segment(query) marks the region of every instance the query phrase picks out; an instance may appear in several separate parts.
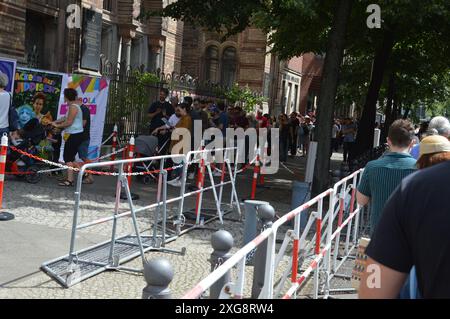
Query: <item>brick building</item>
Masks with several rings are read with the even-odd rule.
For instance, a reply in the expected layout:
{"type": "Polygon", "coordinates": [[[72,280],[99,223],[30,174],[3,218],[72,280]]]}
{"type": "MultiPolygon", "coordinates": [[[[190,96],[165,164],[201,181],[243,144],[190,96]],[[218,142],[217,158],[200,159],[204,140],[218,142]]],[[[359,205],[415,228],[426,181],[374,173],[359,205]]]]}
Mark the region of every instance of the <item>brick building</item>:
{"type": "Polygon", "coordinates": [[[120,61],[125,61],[130,67],[138,67],[143,65],[150,70],[160,69],[166,73],[188,74],[201,80],[230,85],[236,82],[245,85],[267,97],[268,102],[264,107],[265,111],[273,113],[313,110],[319,88],[322,59],[312,54],[307,54],[289,61],[280,61],[275,55],[268,53],[267,37],[261,30],[250,27],[240,34],[233,36],[222,42],[219,35],[190,26],[170,18],[152,17],[146,21],[140,21],[139,16],[142,10],[156,10],[167,6],[172,0],[0,0],[0,56],[17,59],[19,65],[61,72],[77,72],[95,74],[101,73],[100,60],[108,61],[113,65],[120,61]],[[83,19],[80,28],[68,28],[67,22],[73,12],[67,6],[76,4],[82,9],[79,16],[83,19]],[[92,52],[86,52],[86,41],[90,41],[89,46],[92,52]]]}

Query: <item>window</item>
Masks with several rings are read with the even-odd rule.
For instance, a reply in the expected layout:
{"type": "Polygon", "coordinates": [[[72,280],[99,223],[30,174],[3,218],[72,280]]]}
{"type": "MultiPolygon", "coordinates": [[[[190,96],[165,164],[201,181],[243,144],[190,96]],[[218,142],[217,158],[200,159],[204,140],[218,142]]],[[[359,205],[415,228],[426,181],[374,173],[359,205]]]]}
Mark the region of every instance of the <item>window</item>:
{"type": "Polygon", "coordinates": [[[110,12],[113,12],[113,0],[104,0],[103,3],[103,9],[110,12]]]}
{"type": "Polygon", "coordinates": [[[222,60],[221,84],[225,86],[231,87],[234,83],[236,74],[237,62],[237,53],[235,48],[233,47],[228,47],[223,51],[222,60]]]}
{"type": "Polygon", "coordinates": [[[298,101],[299,87],[298,85],[295,85],[295,89],[294,94],[295,94],[294,98],[294,102],[293,111],[297,112],[298,111],[297,108],[298,101]]]}
{"type": "Polygon", "coordinates": [[[213,82],[217,82],[217,78],[219,66],[219,51],[217,47],[215,46],[210,46],[206,49],[205,56],[205,80],[213,82]]]}

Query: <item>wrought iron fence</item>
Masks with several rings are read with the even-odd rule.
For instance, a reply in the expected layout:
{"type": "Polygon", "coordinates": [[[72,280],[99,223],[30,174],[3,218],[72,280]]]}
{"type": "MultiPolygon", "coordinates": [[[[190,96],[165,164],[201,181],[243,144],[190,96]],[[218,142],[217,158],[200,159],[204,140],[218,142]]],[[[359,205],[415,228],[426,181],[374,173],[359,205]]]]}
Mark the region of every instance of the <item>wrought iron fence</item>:
{"type": "Polygon", "coordinates": [[[107,112],[105,122],[104,137],[110,136],[115,124],[119,126],[119,135],[121,140],[126,140],[132,135],[148,134],[148,109],[151,103],[159,98],[159,89],[166,88],[170,91],[169,96],[178,96],[180,100],[187,96],[211,99],[216,100],[220,99],[226,101],[225,93],[229,88],[210,82],[200,82],[199,80],[188,75],[182,75],[175,73],[165,73],[160,70],[148,70],[143,66],[136,68],[126,66],[125,62],[119,63],[112,63],[108,61],[102,61],[101,75],[110,78],[110,86],[107,112]],[[146,72],[154,74],[157,81],[150,83],[142,84],[139,80],[139,75],[146,72]]]}

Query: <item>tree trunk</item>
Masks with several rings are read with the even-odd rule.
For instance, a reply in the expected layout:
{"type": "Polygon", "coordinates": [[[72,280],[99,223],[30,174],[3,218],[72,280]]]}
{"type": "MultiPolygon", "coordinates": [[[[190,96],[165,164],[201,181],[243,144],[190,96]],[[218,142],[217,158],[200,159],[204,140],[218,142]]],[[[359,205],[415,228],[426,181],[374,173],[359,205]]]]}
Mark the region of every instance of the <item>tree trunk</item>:
{"type": "Polygon", "coordinates": [[[381,134],[383,137],[383,142],[384,144],[386,137],[387,139],[388,131],[390,126],[393,122],[394,121],[393,112],[393,104],[395,92],[395,74],[396,73],[392,72],[389,78],[387,97],[387,101],[386,105],[385,112],[386,117],[382,133],[381,134]]]}
{"type": "Polygon", "coordinates": [[[398,117],[398,106],[399,104],[397,99],[394,99],[393,103],[392,116],[391,114],[392,118],[392,122],[396,120],[398,117]]]}
{"type": "Polygon", "coordinates": [[[393,32],[390,30],[385,31],[381,47],[377,50],[373,64],[371,80],[363,109],[363,112],[359,123],[357,137],[353,153],[351,157],[352,159],[373,148],[374,131],[376,114],[376,107],[379,96],[379,92],[382,84],[385,71],[394,43],[393,32]]]}
{"type": "Polygon", "coordinates": [[[405,111],[404,116],[403,114],[403,119],[405,119],[405,121],[408,117],[411,110],[412,109],[408,107],[405,111]]]}
{"type": "Polygon", "coordinates": [[[318,194],[328,188],[330,160],[331,136],[333,114],[341,63],[343,58],[345,40],[347,24],[350,16],[353,0],[340,0],[333,19],[332,28],[329,36],[322,78],[321,87],[318,100],[317,127],[314,140],[318,141],[317,155],[313,181],[313,193],[318,194]]]}

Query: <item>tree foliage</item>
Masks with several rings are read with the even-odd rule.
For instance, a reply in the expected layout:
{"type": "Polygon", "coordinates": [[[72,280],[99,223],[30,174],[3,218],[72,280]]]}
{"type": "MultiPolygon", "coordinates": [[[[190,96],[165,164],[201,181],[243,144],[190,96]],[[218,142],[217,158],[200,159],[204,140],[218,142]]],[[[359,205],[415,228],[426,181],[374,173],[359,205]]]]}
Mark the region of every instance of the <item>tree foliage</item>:
{"type": "Polygon", "coordinates": [[[248,86],[241,87],[236,83],[228,90],[224,94],[228,102],[234,104],[238,102],[241,107],[247,112],[254,112],[257,106],[261,106],[266,100],[264,97],[258,96],[253,92],[251,90],[248,86]]]}

